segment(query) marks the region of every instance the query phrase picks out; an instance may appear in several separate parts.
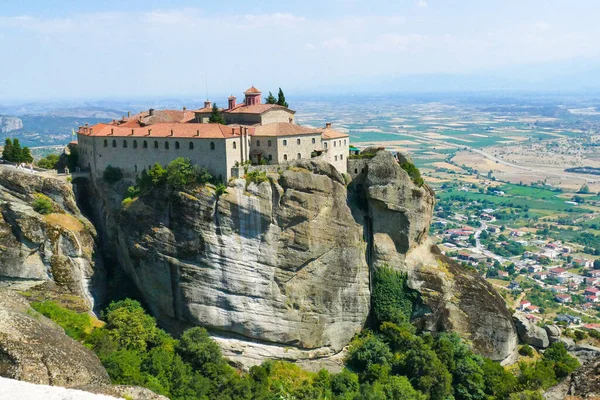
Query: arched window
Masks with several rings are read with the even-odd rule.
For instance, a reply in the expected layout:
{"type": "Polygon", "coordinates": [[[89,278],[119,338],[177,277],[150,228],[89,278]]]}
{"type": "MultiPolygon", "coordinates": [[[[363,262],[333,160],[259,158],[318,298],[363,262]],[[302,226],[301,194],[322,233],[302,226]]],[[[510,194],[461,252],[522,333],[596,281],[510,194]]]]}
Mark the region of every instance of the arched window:
{"type": "Polygon", "coordinates": [[[283,146],[287,146],[287,140],[284,139],[283,142],[283,146]]]}
{"type": "Polygon", "coordinates": [[[180,144],[177,140],[175,143],[175,149],[180,149],[180,144]]]}
{"type": "Polygon", "coordinates": [[[299,139],[297,139],[297,145],[300,145],[301,144],[301,140],[299,139]]]}
{"type": "Polygon", "coordinates": [[[358,169],[355,169],[355,173],[358,173],[358,169]]]}
{"type": "Polygon", "coordinates": [[[344,139],[344,145],[346,145],[347,141],[346,143],[346,139],[344,139]]]}
{"type": "Polygon", "coordinates": [[[256,143],[257,147],[260,147],[260,140],[257,140],[256,143]]]}
{"type": "Polygon", "coordinates": [[[133,143],[133,148],[137,148],[138,147],[137,140],[134,140],[133,143]]]}
{"type": "Polygon", "coordinates": [[[127,141],[125,140],[123,140],[123,148],[127,148],[128,146],[127,141]]]}
{"type": "Polygon", "coordinates": [[[144,140],[143,143],[143,148],[147,148],[148,146],[148,144],[146,140],[144,140]]]}
{"type": "Polygon", "coordinates": [[[108,143],[107,139],[104,139],[104,147],[108,147],[108,143]]]}
{"type": "Polygon", "coordinates": [[[169,149],[169,142],[167,141],[165,141],[165,149],[169,149]]]}
{"type": "Polygon", "coordinates": [[[335,140],[333,143],[335,148],[336,146],[337,148],[337,143],[335,140]]]}
{"type": "Polygon", "coordinates": [[[138,170],[137,165],[134,165],[134,170],[137,174],[138,170]]]}
{"type": "Polygon", "coordinates": [[[284,154],[283,157],[284,160],[287,160],[287,154],[284,154]]]}
{"type": "Polygon", "coordinates": [[[268,156],[268,160],[271,161],[272,160],[272,156],[270,153],[268,156]]]}
{"type": "Polygon", "coordinates": [[[301,153],[297,153],[297,159],[301,159],[301,153]]]}
{"type": "Polygon", "coordinates": [[[117,143],[116,140],[113,140],[112,143],[112,147],[115,148],[117,147],[117,143]]]}
{"type": "Polygon", "coordinates": [[[193,142],[190,142],[189,145],[189,150],[193,150],[194,149],[194,145],[193,142]]]}
{"type": "Polygon", "coordinates": [[[237,144],[234,140],[233,145],[233,149],[236,149],[237,148],[237,144]]]}
{"type": "Polygon", "coordinates": [[[210,148],[211,150],[215,150],[215,143],[213,142],[210,143],[210,148]]]}
{"type": "Polygon", "coordinates": [[[272,145],[272,141],[270,140],[268,140],[268,147],[271,147],[272,145]]]}
{"type": "Polygon", "coordinates": [[[316,143],[316,139],[314,138],[312,138],[312,144],[315,144],[316,143]]]}
{"type": "Polygon", "coordinates": [[[159,146],[158,141],[154,141],[154,148],[157,149],[158,149],[159,146]]]}
{"type": "Polygon", "coordinates": [[[326,142],[324,142],[324,148],[327,149],[328,147],[328,143],[326,142]]]}
{"type": "Polygon", "coordinates": [[[340,160],[343,160],[343,155],[340,155],[340,160]]]}
{"type": "Polygon", "coordinates": [[[338,156],[337,155],[334,157],[335,161],[339,160],[338,159],[338,156]]]}

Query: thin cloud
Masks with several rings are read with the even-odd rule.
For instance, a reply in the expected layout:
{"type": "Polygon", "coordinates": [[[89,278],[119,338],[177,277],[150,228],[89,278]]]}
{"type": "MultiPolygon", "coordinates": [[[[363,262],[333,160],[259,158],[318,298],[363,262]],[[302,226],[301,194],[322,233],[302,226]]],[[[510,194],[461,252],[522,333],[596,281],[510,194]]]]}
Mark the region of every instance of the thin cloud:
{"type": "Polygon", "coordinates": [[[423,0],[419,0],[417,3],[417,6],[423,8],[424,8],[428,7],[428,3],[427,2],[423,0]]]}

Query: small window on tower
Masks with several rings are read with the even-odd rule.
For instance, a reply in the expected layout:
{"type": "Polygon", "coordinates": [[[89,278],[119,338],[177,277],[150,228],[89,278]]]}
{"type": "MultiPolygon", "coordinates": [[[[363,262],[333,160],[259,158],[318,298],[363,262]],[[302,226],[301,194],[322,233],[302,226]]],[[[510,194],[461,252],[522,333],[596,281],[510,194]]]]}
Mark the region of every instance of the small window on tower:
{"type": "Polygon", "coordinates": [[[256,143],[257,147],[260,147],[260,140],[257,140],[256,143]]]}
{"type": "Polygon", "coordinates": [[[312,144],[315,144],[316,143],[316,139],[314,138],[312,138],[312,144]]]}
{"type": "Polygon", "coordinates": [[[301,144],[301,140],[299,139],[297,139],[297,145],[300,145],[301,144]]]}
{"type": "Polygon", "coordinates": [[[213,142],[210,143],[210,148],[211,150],[215,150],[215,143],[213,142]]]}
{"type": "Polygon", "coordinates": [[[165,149],[169,149],[169,143],[167,140],[165,143],[165,149]]]}
{"type": "Polygon", "coordinates": [[[194,145],[193,142],[190,142],[189,145],[189,150],[193,150],[194,149],[194,145]]]}
{"type": "Polygon", "coordinates": [[[287,146],[287,140],[284,139],[283,142],[283,146],[287,146]]]}
{"type": "Polygon", "coordinates": [[[133,148],[137,148],[138,147],[137,142],[137,140],[134,140],[133,143],[133,148]]]}
{"type": "Polygon", "coordinates": [[[154,148],[157,149],[158,149],[159,146],[158,141],[154,141],[154,148]]]}
{"type": "Polygon", "coordinates": [[[108,147],[108,142],[105,138],[104,143],[104,147],[108,147]]]}
{"type": "Polygon", "coordinates": [[[180,144],[177,140],[175,143],[175,149],[180,149],[180,144]]]}
{"type": "Polygon", "coordinates": [[[297,153],[297,159],[301,159],[301,153],[297,153]]]}
{"type": "Polygon", "coordinates": [[[236,149],[237,148],[237,144],[234,140],[233,145],[233,149],[236,149]]]}
{"type": "Polygon", "coordinates": [[[272,144],[271,140],[268,140],[268,147],[271,147],[272,145],[272,144]]]}
{"type": "Polygon", "coordinates": [[[143,144],[143,148],[147,148],[148,146],[147,140],[146,142],[144,139],[143,144]]]}
{"type": "Polygon", "coordinates": [[[112,143],[112,147],[115,148],[117,147],[117,143],[116,140],[113,140],[112,143]]]}
{"type": "Polygon", "coordinates": [[[284,160],[287,160],[287,154],[284,154],[283,157],[284,160]]]}
{"type": "Polygon", "coordinates": [[[123,148],[127,148],[128,146],[127,141],[125,140],[123,140],[123,148]]]}

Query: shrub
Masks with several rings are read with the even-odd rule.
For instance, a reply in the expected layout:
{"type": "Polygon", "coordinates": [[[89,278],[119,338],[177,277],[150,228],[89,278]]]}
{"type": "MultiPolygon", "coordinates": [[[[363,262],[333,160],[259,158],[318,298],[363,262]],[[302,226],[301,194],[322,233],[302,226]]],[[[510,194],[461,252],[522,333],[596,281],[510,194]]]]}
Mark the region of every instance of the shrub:
{"type": "Polygon", "coordinates": [[[206,330],[200,327],[195,327],[185,331],[180,340],[176,349],[184,361],[190,363],[194,369],[201,369],[205,364],[209,363],[218,364],[222,361],[220,347],[210,338],[206,330]]]}
{"type": "Polygon", "coordinates": [[[167,183],[173,187],[177,189],[182,189],[187,186],[191,184],[196,182],[196,178],[194,168],[190,160],[179,157],[169,163],[167,167],[166,178],[167,183]]]}
{"type": "Polygon", "coordinates": [[[76,340],[80,341],[84,340],[92,329],[92,324],[91,317],[86,313],[79,313],[66,309],[51,301],[45,301],[43,302],[35,302],[31,303],[32,308],[53,321],[63,328],[68,336],[76,340]]]}
{"type": "Polygon", "coordinates": [[[524,356],[531,357],[534,355],[534,351],[532,347],[527,344],[524,344],[524,345],[520,347],[519,352],[520,355],[524,356]]]}
{"type": "Polygon", "coordinates": [[[261,171],[257,169],[252,171],[251,171],[246,174],[246,181],[249,185],[252,181],[253,182],[257,184],[268,181],[268,179],[266,171],[261,171]]]}
{"type": "Polygon", "coordinates": [[[32,204],[33,210],[41,214],[49,214],[54,211],[54,207],[51,199],[43,194],[34,194],[34,200],[32,204]]]}
{"type": "Polygon", "coordinates": [[[108,183],[114,183],[119,181],[123,178],[123,174],[121,168],[115,167],[108,165],[104,171],[103,174],[103,180],[108,183]]]}
{"type": "Polygon", "coordinates": [[[415,184],[420,187],[423,186],[424,182],[423,178],[421,177],[419,169],[413,164],[408,162],[406,162],[401,164],[402,169],[404,169],[408,174],[412,180],[414,184],[415,184]]]}
{"type": "Polygon", "coordinates": [[[59,161],[59,156],[55,154],[51,154],[41,159],[37,162],[38,167],[46,169],[56,169],[56,167],[59,161]]]}
{"type": "Polygon", "coordinates": [[[372,296],[373,312],[377,320],[377,325],[387,321],[397,324],[401,324],[410,321],[413,312],[414,304],[418,298],[417,292],[407,287],[407,275],[393,270],[386,266],[378,268],[374,273],[373,278],[373,291],[372,296]]]}
{"type": "Polygon", "coordinates": [[[383,365],[388,364],[392,357],[389,347],[378,337],[373,333],[369,331],[366,331],[351,342],[349,347],[347,359],[347,364],[357,371],[363,372],[370,366],[373,364],[378,364],[383,365]]]}
{"type": "Polygon", "coordinates": [[[120,301],[111,303],[103,313],[106,323],[106,327],[110,332],[111,338],[123,348],[129,350],[143,351],[147,349],[149,343],[153,343],[157,339],[158,331],[154,318],[146,314],[140,303],[134,300],[127,299],[120,301]]]}
{"type": "Polygon", "coordinates": [[[222,183],[218,183],[215,187],[215,192],[217,196],[220,196],[227,193],[227,186],[222,183]]]}
{"type": "Polygon", "coordinates": [[[125,198],[121,203],[121,204],[123,207],[127,207],[133,202],[133,198],[129,197],[125,198]]]}

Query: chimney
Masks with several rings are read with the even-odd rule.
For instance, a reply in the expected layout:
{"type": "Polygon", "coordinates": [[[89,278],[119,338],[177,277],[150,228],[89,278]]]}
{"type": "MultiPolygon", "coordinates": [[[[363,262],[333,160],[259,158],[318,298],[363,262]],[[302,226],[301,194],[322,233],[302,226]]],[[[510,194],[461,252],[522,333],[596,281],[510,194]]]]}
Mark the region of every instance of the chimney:
{"type": "Polygon", "coordinates": [[[235,128],[232,127],[232,135],[235,136],[235,128]]]}
{"type": "Polygon", "coordinates": [[[128,111],[127,116],[128,118],[131,117],[131,111],[128,111]]]}
{"type": "Polygon", "coordinates": [[[148,129],[148,136],[152,135],[151,134],[152,129],[148,129]]]}
{"type": "Polygon", "coordinates": [[[89,130],[89,134],[91,135],[93,130],[91,127],[89,130]]]}
{"type": "Polygon", "coordinates": [[[197,130],[196,135],[196,136],[200,136],[200,134],[199,130],[197,130]]]}
{"type": "Polygon", "coordinates": [[[151,108],[149,110],[149,115],[151,116],[155,115],[154,114],[155,109],[151,108]]]}
{"type": "Polygon", "coordinates": [[[244,128],[244,133],[247,137],[248,132],[248,128],[246,128],[248,127],[244,128]]]}
{"type": "Polygon", "coordinates": [[[212,103],[211,102],[207,100],[207,101],[204,102],[204,108],[210,108],[212,107],[212,103]]]}
{"type": "Polygon", "coordinates": [[[243,136],[243,128],[244,127],[240,126],[240,135],[243,136]]]}
{"type": "Polygon", "coordinates": [[[114,135],[114,130],[115,129],[111,128],[111,133],[110,134],[111,136],[114,135]]]}
{"type": "Polygon", "coordinates": [[[183,111],[185,112],[187,110],[186,106],[183,106],[183,111]]]}
{"type": "Polygon", "coordinates": [[[132,129],[131,132],[130,136],[133,136],[134,134],[134,129],[132,129]]]}
{"type": "Polygon", "coordinates": [[[228,109],[231,110],[236,107],[236,97],[232,95],[228,99],[228,109]]]}
{"type": "Polygon", "coordinates": [[[85,125],[86,129],[88,127],[88,123],[86,123],[85,125]]]}
{"type": "Polygon", "coordinates": [[[171,128],[170,135],[170,136],[174,136],[173,128],[172,130],[171,128]]]}
{"type": "Polygon", "coordinates": [[[330,129],[331,127],[331,122],[328,122],[325,124],[325,128],[330,129]]]}

